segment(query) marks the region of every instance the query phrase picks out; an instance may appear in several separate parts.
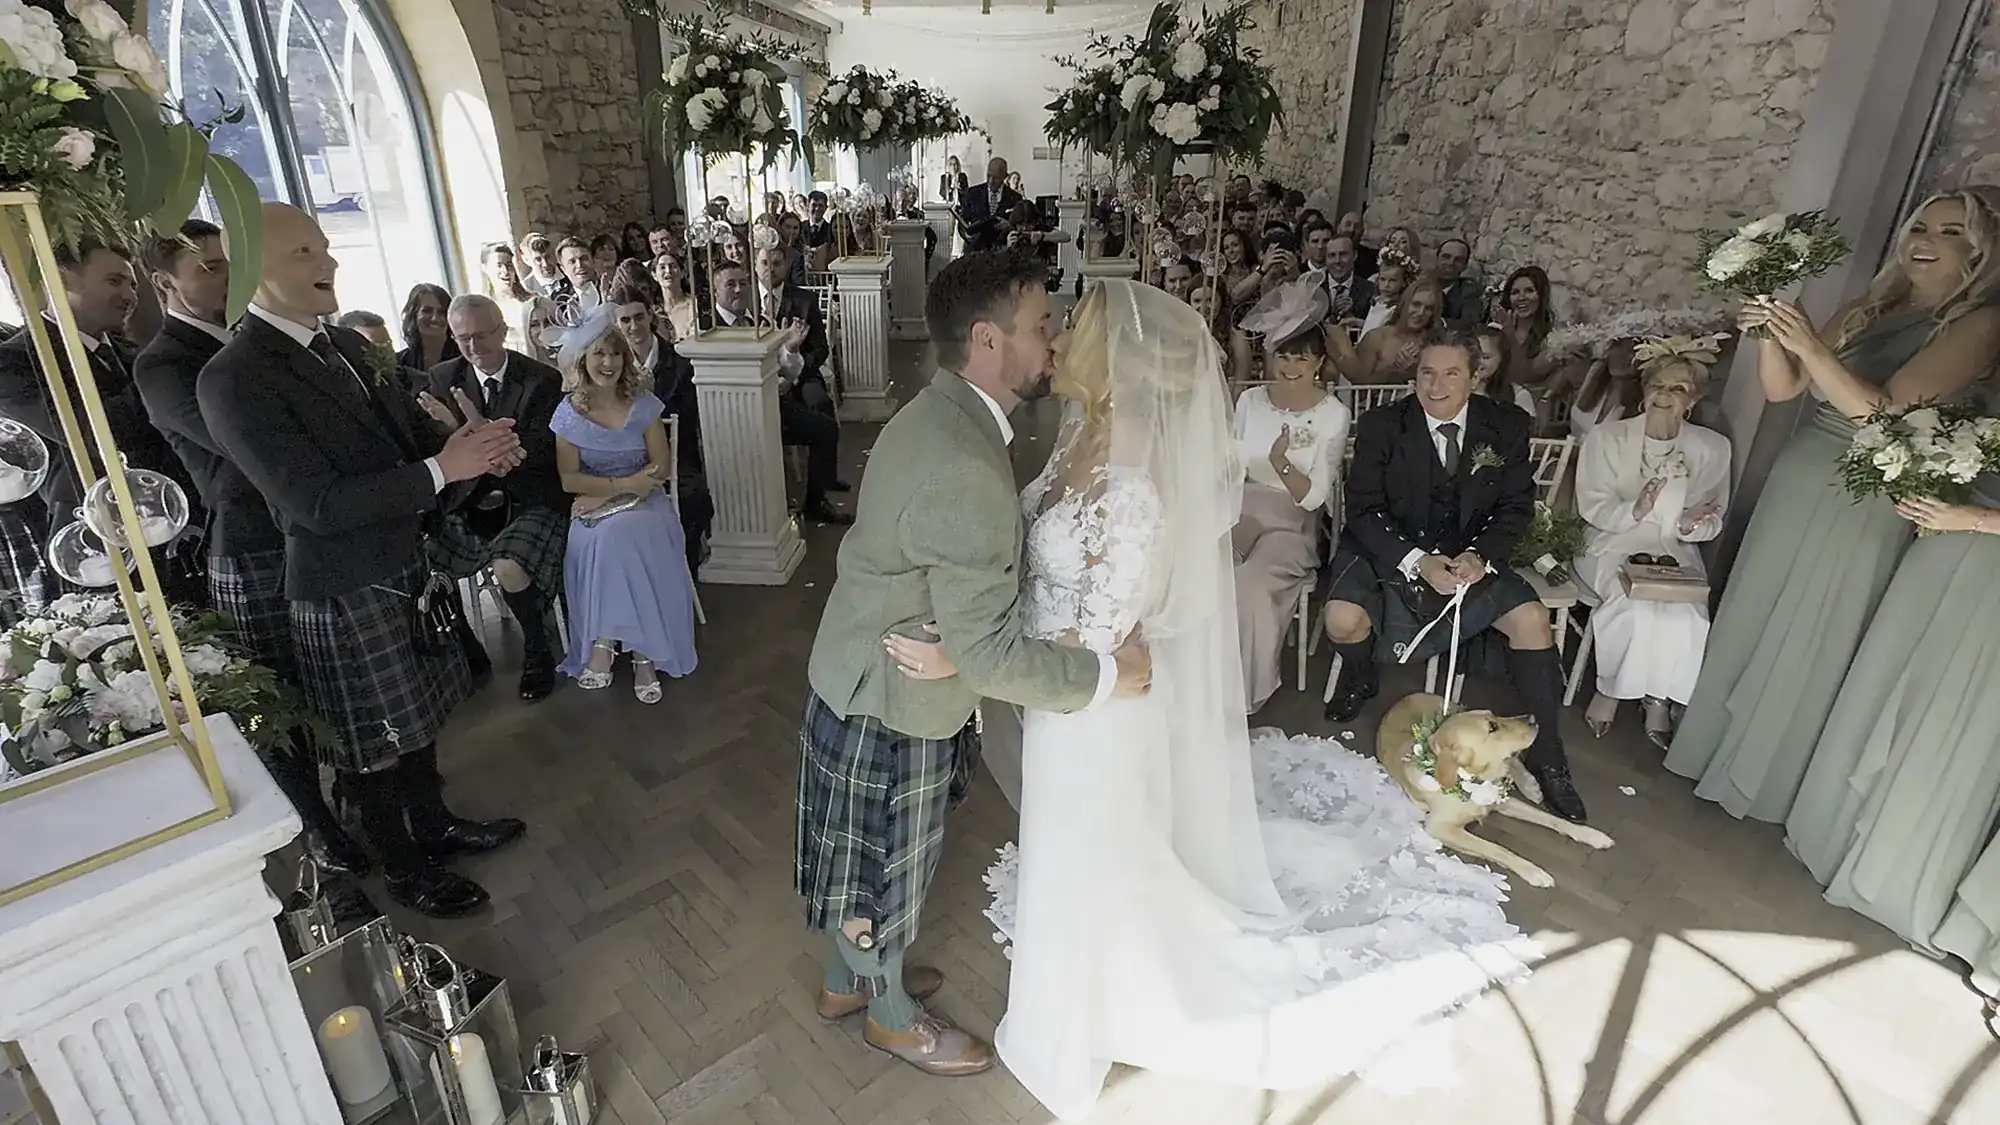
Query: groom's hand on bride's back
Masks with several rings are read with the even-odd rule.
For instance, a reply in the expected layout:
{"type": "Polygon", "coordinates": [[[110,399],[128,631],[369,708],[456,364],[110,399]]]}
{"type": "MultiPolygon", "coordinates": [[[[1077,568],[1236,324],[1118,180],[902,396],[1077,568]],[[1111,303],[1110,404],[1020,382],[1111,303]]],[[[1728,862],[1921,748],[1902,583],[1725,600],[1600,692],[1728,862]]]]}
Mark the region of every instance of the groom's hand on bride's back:
{"type": "Polygon", "coordinates": [[[1113,654],[1118,669],[1114,696],[1124,698],[1141,698],[1149,692],[1152,672],[1150,652],[1142,632],[1136,629],[1113,654]]]}

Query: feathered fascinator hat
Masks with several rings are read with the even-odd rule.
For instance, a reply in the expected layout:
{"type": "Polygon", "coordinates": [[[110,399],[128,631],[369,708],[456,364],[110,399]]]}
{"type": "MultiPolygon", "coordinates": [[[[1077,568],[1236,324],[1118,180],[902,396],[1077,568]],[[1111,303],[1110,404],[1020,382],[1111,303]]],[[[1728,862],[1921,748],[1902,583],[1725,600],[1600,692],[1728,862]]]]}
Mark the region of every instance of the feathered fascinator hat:
{"type": "Polygon", "coordinates": [[[571,371],[582,358],[589,346],[609,332],[616,330],[617,307],[604,303],[595,307],[577,324],[564,333],[557,358],[558,369],[565,373],[571,371]]]}
{"type": "Polygon", "coordinates": [[[1701,336],[1650,337],[1634,348],[1634,363],[1642,373],[1670,361],[1683,361],[1693,364],[1704,373],[1719,359],[1721,346],[1728,336],[1725,332],[1701,336]]]}
{"type": "Polygon", "coordinates": [[[1330,312],[1330,298],[1325,286],[1314,276],[1286,283],[1260,299],[1250,312],[1242,316],[1239,326],[1247,335],[1261,336],[1266,346],[1274,348],[1321,324],[1330,312]]]}

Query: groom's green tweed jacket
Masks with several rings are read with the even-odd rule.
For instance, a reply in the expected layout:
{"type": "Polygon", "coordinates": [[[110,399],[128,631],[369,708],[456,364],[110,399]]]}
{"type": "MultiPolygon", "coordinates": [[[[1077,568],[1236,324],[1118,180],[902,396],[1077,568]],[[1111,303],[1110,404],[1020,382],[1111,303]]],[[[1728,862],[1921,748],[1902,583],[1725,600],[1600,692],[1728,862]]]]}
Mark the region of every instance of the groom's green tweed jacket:
{"type": "Polygon", "coordinates": [[[837,578],[825,607],[809,663],[809,679],[816,694],[841,716],[870,715],[895,732],[926,739],[948,738],[962,729],[983,696],[1061,713],[1088,706],[1098,687],[1101,662],[1093,652],[1024,637],[1020,611],[1022,525],[1008,452],[995,418],[974,387],[953,372],[939,371],[931,383],[886,424],[870,454],[852,525],[839,548],[837,578]],[[959,672],[954,678],[919,682],[903,675],[882,647],[891,632],[914,636],[932,621],[959,672]]]}

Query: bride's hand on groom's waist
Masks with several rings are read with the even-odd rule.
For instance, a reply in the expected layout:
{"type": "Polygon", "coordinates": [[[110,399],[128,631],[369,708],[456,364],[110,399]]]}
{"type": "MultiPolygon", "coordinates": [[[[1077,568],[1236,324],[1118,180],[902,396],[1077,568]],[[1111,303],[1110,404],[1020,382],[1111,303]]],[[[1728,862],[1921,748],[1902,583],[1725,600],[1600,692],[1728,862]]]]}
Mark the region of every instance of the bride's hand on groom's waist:
{"type": "MultiPolygon", "coordinates": [[[[922,641],[891,633],[883,639],[884,648],[896,662],[905,676],[920,680],[934,680],[948,678],[957,675],[957,668],[946,654],[941,642],[922,641]]],[[[930,625],[927,630],[935,635],[935,625],[930,625]]]]}

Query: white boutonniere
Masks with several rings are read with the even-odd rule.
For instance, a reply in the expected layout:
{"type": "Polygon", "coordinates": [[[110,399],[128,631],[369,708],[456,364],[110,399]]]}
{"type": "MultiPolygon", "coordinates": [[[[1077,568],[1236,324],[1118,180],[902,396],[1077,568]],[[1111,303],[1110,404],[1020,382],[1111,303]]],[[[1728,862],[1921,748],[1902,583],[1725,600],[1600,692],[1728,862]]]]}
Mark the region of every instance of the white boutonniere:
{"type": "Polygon", "coordinates": [[[1483,443],[1472,450],[1471,473],[1476,475],[1483,470],[1490,469],[1497,469],[1503,465],[1503,461],[1491,445],[1483,443]]]}

